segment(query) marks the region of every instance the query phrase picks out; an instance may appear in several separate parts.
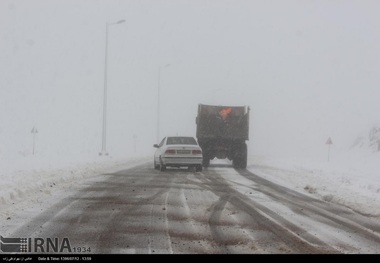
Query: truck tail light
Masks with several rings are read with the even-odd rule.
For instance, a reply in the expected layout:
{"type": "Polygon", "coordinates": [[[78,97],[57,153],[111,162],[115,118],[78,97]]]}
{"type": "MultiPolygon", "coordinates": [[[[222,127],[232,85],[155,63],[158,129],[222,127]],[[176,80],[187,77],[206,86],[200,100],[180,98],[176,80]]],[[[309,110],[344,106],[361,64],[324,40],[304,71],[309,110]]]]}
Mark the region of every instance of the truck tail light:
{"type": "Polygon", "coordinates": [[[172,149],[169,149],[165,151],[165,154],[176,154],[176,150],[172,149]]]}
{"type": "Polygon", "coordinates": [[[202,154],[202,151],[200,150],[192,150],[192,154],[194,155],[198,154],[202,154]]]}

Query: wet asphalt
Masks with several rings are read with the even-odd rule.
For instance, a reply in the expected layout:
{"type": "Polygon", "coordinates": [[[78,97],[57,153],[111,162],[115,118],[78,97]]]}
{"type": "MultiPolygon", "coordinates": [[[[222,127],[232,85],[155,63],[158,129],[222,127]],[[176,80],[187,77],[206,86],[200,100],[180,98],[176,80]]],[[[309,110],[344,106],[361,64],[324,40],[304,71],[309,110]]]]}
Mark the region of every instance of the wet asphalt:
{"type": "MultiPolygon", "coordinates": [[[[380,253],[380,219],[361,215],[345,207],[313,198],[309,195],[297,192],[264,179],[245,169],[237,170],[228,165],[212,165],[201,172],[197,172],[185,169],[169,169],[163,173],[154,169],[153,164],[147,163],[133,168],[107,174],[101,174],[87,182],[82,182],[80,187],[37,215],[30,218],[11,235],[20,237],[41,238],[46,241],[48,238],[69,239],[71,252],[106,254],[327,254],[380,253]]],[[[69,252],[65,248],[62,253],[69,252]]]]}

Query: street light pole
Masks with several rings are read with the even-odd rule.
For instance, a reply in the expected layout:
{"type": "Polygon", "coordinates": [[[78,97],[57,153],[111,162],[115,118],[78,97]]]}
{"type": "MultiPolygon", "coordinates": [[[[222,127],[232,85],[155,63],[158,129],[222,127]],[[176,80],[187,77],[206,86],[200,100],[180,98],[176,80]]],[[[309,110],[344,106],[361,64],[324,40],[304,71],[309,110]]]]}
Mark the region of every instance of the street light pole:
{"type": "Polygon", "coordinates": [[[156,140],[158,144],[159,143],[160,137],[160,91],[161,73],[161,69],[164,68],[171,66],[169,65],[171,64],[167,64],[163,66],[161,66],[159,67],[158,74],[158,82],[157,105],[157,136],[156,140]]]}
{"type": "Polygon", "coordinates": [[[99,155],[108,155],[108,153],[106,149],[106,133],[107,113],[107,83],[108,63],[108,30],[109,26],[123,23],[126,21],[124,20],[118,20],[120,21],[114,23],[110,23],[106,22],[106,32],[105,53],[104,74],[104,84],[103,105],[103,116],[102,137],[102,149],[99,155]]]}

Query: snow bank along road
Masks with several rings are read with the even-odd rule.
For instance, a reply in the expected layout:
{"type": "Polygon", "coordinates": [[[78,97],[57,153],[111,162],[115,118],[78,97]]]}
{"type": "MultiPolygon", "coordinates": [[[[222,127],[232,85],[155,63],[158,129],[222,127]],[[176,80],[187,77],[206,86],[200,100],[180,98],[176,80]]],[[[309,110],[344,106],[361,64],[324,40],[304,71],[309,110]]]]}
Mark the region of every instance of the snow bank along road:
{"type": "Polygon", "coordinates": [[[152,163],[144,163],[129,169],[107,174],[103,174],[81,181],[74,190],[57,192],[62,197],[37,213],[35,207],[24,208],[13,220],[7,220],[0,230],[10,237],[68,238],[72,247],[81,247],[87,249],[86,253],[110,253],[114,254],[129,253],[198,253],[206,254],[219,253],[303,253],[380,253],[380,222],[374,218],[369,218],[338,205],[318,200],[263,179],[248,170],[235,170],[230,165],[214,164],[200,172],[195,172],[182,169],[169,169],[163,172],[153,169],[152,163]],[[11,228],[12,232],[3,231],[11,228]]]}

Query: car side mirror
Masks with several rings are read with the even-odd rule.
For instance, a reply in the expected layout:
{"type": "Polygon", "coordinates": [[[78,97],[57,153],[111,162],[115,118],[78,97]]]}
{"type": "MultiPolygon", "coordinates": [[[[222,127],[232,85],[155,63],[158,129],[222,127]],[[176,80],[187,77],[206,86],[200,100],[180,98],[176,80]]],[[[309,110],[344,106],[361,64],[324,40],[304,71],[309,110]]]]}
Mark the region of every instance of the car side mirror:
{"type": "Polygon", "coordinates": [[[159,148],[158,144],[154,144],[153,147],[158,148],[159,148]]]}

